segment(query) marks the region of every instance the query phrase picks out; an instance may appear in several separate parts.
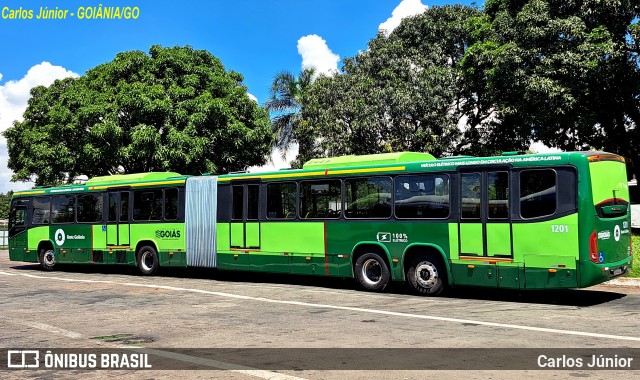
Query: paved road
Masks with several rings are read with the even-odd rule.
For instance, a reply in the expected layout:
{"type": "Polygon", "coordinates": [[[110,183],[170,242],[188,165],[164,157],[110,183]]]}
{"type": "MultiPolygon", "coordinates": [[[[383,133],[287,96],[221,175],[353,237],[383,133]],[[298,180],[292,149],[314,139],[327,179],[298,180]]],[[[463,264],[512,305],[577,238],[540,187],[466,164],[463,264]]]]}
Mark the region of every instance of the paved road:
{"type": "MultiPolygon", "coordinates": [[[[157,277],[139,277],[134,268],[79,266],[64,266],[53,272],[43,272],[35,264],[10,262],[5,251],[0,252],[0,348],[113,348],[125,346],[143,347],[171,362],[192,364],[217,370],[147,371],[6,371],[1,377],[110,378],[205,378],[270,379],[419,378],[434,376],[426,371],[408,370],[359,370],[326,370],[322,365],[307,369],[305,359],[295,356],[316,354],[332,367],[333,363],[326,354],[348,355],[354,351],[336,351],[337,348],[439,348],[467,348],[454,354],[467,355],[471,360],[486,354],[488,363],[497,356],[509,354],[512,348],[585,348],[603,355],[616,346],[640,349],[640,288],[603,285],[588,289],[545,292],[525,292],[467,289],[459,289],[442,298],[424,298],[407,294],[404,286],[394,286],[389,292],[380,294],[360,291],[352,281],[332,279],[216,272],[208,270],[162,270],[157,277]],[[302,369],[251,366],[252,361],[230,357],[202,359],[187,352],[173,353],[175,348],[298,348],[276,352],[300,363],[302,369]],[[495,352],[477,351],[472,348],[506,348],[495,352]],[[314,353],[303,348],[327,348],[314,353]]],[[[580,369],[561,371],[499,371],[482,369],[470,371],[437,371],[438,378],[511,378],[536,379],[542,377],[567,378],[579,377],[600,378],[640,376],[640,371],[587,371],[580,369]]],[[[389,365],[382,356],[385,350],[367,352],[372,367],[389,365]]],[[[412,351],[395,350],[396,357],[412,351]]],[[[341,359],[337,356],[334,367],[340,368],[341,359]]],[[[262,354],[257,350],[242,355],[262,354]]]]}

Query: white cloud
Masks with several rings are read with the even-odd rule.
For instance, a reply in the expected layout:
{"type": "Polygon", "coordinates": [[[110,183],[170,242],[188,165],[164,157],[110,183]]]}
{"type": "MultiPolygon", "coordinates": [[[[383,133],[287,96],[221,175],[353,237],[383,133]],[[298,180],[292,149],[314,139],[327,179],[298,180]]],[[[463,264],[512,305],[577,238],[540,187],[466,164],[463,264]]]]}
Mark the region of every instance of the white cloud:
{"type": "Polygon", "coordinates": [[[400,23],[402,19],[408,17],[423,13],[428,9],[428,6],[422,4],[421,0],[402,0],[398,6],[392,11],[392,16],[385,21],[379,25],[379,31],[384,32],[388,36],[400,23]]]}
{"type": "Polygon", "coordinates": [[[301,37],[298,41],[297,46],[298,51],[302,58],[302,68],[308,68],[315,67],[316,71],[316,75],[321,74],[331,75],[338,71],[338,63],[340,59],[339,55],[332,52],[324,39],[317,35],[314,34],[301,37]]]}
{"type": "Polygon", "coordinates": [[[257,97],[252,94],[248,92],[247,91],[247,96],[252,100],[257,103],[258,103],[258,101],[257,97]]]}
{"type": "MultiPolygon", "coordinates": [[[[14,120],[23,121],[23,114],[26,109],[28,100],[30,96],[30,91],[33,87],[41,85],[48,86],[52,84],[56,79],[62,79],[68,77],[78,77],[79,75],[60,66],[55,66],[48,62],[43,62],[29,69],[27,73],[22,79],[9,81],[0,86],[0,133],[12,126],[14,120]]],[[[7,168],[8,156],[6,142],[4,138],[0,136],[0,192],[5,193],[10,190],[20,190],[29,188],[33,186],[32,182],[22,183],[10,183],[9,181],[13,173],[7,168]]],[[[0,74],[0,81],[4,77],[0,74]]]]}
{"type": "Polygon", "coordinates": [[[287,150],[285,160],[282,159],[282,151],[277,148],[273,148],[269,162],[262,166],[257,166],[249,167],[248,170],[250,172],[259,172],[274,171],[285,168],[290,168],[290,162],[294,160],[298,154],[299,148],[297,143],[291,145],[291,147],[287,150]]]}
{"type": "Polygon", "coordinates": [[[535,153],[552,153],[561,152],[561,150],[557,148],[552,148],[547,146],[540,141],[535,141],[537,142],[533,142],[529,147],[529,151],[530,150],[535,153]]]}

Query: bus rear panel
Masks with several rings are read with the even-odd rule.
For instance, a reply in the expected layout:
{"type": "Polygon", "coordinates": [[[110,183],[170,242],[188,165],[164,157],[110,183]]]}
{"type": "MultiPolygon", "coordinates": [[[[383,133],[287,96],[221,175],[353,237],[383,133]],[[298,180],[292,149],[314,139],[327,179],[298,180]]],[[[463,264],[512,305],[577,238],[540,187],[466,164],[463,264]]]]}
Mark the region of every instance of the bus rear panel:
{"type": "Polygon", "coordinates": [[[585,287],[597,284],[625,274],[629,271],[632,259],[631,252],[630,201],[625,162],[623,157],[609,154],[594,154],[589,157],[589,181],[591,194],[581,194],[582,205],[586,208],[583,219],[585,224],[581,234],[583,241],[587,240],[589,244],[581,244],[580,267],[580,287],[585,287]]]}

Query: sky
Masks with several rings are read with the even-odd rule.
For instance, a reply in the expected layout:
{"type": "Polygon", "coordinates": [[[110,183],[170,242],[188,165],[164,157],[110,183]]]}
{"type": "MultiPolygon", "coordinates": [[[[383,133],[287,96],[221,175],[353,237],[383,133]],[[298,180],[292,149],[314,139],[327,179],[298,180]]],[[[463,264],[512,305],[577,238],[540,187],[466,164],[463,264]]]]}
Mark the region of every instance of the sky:
{"type": "MultiPolygon", "coordinates": [[[[325,73],[338,70],[342,59],[353,56],[367,48],[367,42],[383,29],[389,32],[397,26],[402,18],[420,13],[430,6],[458,3],[470,4],[470,1],[388,0],[271,0],[201,1],[101,0],[42,0],[18,1],[0,0],[0,34],[2,41],[0,52],[0,132],[10,127],[14,120],[21,120],[29,98],[29,90],[38,84],[47,86],[57,79],[80,76],[95,66],[113,60],[117,53],[132,50],[148,51],[151,45],[176,46],[189,45],[196,49],[205,49],[220,59],[226,67],[242,74],[249,93],[262,105],[267,99],[271,82],[278,72],[286,70],[297,73],[307,65],[325,73]],[[94,13],[101,7],[137,7],[137,19],[79,19],[83,8],[91,7],[94,13]],[[37,19],[40,9],[66,11],[66,18],[37,19]]],[[[9,183],[12,172],[7,167],[7,153],[6,140],[0,136],[0,193],[33,187],[32,183],[9,183]]],[[[271,167],[280,167],[286,165],[274,151],[271,167]]]]}

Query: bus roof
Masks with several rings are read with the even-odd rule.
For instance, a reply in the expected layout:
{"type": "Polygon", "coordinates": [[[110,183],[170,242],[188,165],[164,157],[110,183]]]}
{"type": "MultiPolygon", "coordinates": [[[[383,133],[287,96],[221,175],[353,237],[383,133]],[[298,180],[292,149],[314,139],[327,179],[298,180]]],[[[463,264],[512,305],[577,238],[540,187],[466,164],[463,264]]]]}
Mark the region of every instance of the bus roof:
{"type": "Polygon", "coordinates": [[[409,152],[396,152],[394,153],[388,153],[364,155],[351,155],[336,157],[311,159],[303,165],[303,169],[320,169],[341,167],[364,166],[413,162],[431,161],[436,159],[433,155],[427,153],[409,152]]]}
{"type": "MultiPolygon", "coordinates": [[[[489,157],[457,156],[438,159],[429,153],[407,152],[388,153],[356,156],[355,155],[327,158],[313,159],[304,164],[303,169],[271,171],[267,172],[233,173],[218,176],[220,181],[259,179],[268,180],[282,180],[309,177],[360,174],[377,174],[405,172],[442,171],[456,170],[459,166],[478,165],[504,165],[525,166],[558,165],[567,164],[575,159],[589,161],[612,160],[624,162],[624,158],[618,155],[594,151],[584,151],[582,152],[565,152],[534,154],[510,154],[489,157]]],[[[58,187],[40,188],[15,192],[14,196],[19,196],[100,190],[113,187],[137,187],[178,184],[184,184],[189,175],[183,175],[173,172],[151,172],[105,176],[90,178],[84,185],[66,185],[58,187]]]]}
{"type": "Polygon", "coordinates": [[[85,184],[72,184],[53,187],[37,187],[33,189],[14,192],[14,196],[42,195],[47,194],[59,194],[88,191],[99,190],[116,187],[127,187],[169,185],[173,184],[176,185],[183,184],[188,176],[173,172],[151,172],[147,173],[140,173],[94,177],[86,181],[85,184]]]}
{"type": "Polygon", "coordinates": [[[181,174],[173,172],[149,172],[147,173],[123,174],[104,176],[94,177],[86,181],[86,186],[107,185],[113,185],[146,181],[154,181],[170,179],[171,178],[182,177],[181,174]]]}
{"type": "Polygon", "coordinates": [[[313,159],[304,164],[303,169],[297,169],[261,172],[230,173],[219,176],[219,181],[224,182],[232,180],[252,180],[256,179],[269,180],[283,180],[310,177],[329,176],[333,175],[374,174],[382,175],[386,173],[445,171],[455,170],[460,166],[483,165],[507,165],[520,167],[527,166],[549,166],[564,165],[581,161],[588,162],[603,160],[613,160],[625,162],[623,157],[617,155],[598,151],[580,151],[578,152],[562,152],[531,154],[525,154],[517,152],[508,152],[500,156],[479,157],[475,156],[456,156],[437,159],[427,153],[404,152],[357,156],[348,156],[329,158],[313,159]]]}

